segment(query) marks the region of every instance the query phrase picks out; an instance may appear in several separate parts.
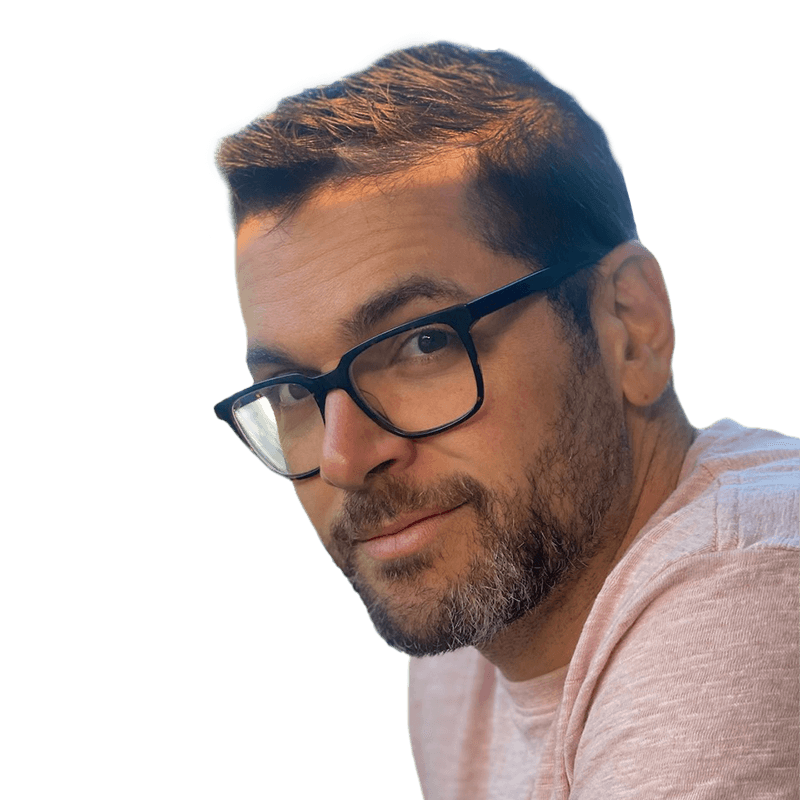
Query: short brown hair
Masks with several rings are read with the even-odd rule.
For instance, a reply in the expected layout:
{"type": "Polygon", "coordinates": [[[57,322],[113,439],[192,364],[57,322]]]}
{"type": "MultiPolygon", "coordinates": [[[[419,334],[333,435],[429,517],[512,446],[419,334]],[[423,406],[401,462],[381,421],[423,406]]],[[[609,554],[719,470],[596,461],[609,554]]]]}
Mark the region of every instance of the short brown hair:
{"type": "MultiPolygon", "coordinates": [[[[401,172],[432,159],[445,148],[465,148],[475,163],[468,194],[479,237],[493,250],[517,257],[535,269],[600,258],[622,242],[637,238],[634,219],[624,179],[612,155],[605,134],[570,95],[556,87],[523,61],[503,51],[484,51],[442,42],[393,52],[366,69],[328,86],[310,89],[281,101],[277,108],[221,142],[216,163],[229,185],[234,223],[237,228],[248,217],[265,212],[292,213],[313,191],[327,184],[401,172]]],[[[547,292],[562,316],[585,335],[592,331],[587,302],[591,292],[591,271],[582,271],[547,292]]]]}

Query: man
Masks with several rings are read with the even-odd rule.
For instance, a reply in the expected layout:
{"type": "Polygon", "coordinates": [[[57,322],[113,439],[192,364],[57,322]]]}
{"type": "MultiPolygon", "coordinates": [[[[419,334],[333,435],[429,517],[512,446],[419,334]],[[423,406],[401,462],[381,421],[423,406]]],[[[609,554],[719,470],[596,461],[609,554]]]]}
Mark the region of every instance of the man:
{"type": "Polygon", "coordinates": [[[360,75],[299,95],[222,143],[217,161],[230,186],[237,237],[237,275],[254,385],[217,405],[217,412],[268,467],[291,480],[326,549],[363,599],[376,628],[389,644],[411,655],[411,736],[426,798],[792,797],[797,792],[797,441],[724,422],[698,434],[686,420],[671,383],[673,330],[665,285],[657,261],[638,241],[626,187],[601,130],[570,97],[508,54],[439,44],[391,54],[360,75]]]}

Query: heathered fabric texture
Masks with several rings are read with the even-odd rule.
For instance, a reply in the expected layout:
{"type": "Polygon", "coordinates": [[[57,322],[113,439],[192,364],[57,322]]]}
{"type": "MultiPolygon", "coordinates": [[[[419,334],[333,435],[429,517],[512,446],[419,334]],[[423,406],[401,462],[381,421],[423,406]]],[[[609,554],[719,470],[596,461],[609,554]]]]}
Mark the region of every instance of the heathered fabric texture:
{"type": "Polygon", "coordinates": [[[800,712],[798,552],[799,548],[800,442],[772,432],[746,429],[726,419],[702,432],[688,453],[676,490],[647,524],[603,584],[569,665],[548,675],[518,683],[509,682],[473,648],[410,662],[410,724],[413,749],[426,800],[609,800],[675,798],[698,800],[800,798],[798,720],[800,712]]]}

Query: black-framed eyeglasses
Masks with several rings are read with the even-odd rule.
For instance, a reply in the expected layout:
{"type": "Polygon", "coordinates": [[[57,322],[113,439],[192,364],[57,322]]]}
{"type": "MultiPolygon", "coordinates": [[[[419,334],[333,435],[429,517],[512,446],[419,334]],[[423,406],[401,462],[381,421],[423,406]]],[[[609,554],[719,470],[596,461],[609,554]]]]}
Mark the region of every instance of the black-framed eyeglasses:
{"type": "Polygon", "coordinates": [[[324,434],[325,402],[329,391],[343,389],[364,414],[382,428],[403,438],[421,438],[446,431],[472,417],[480,409],[484,398],[483,379],[470,329],[475,322],[524,298],[548,288],[569,275],[598,262],[599,258],[562,268],[547,267],[475,299],[417,318],[373,337],[346,352],[332,371],[312,377],[297,373],[283,375],[253,385],[217,404],[214,410],[270,470],[296,481],[319,473],[324,434]]]}

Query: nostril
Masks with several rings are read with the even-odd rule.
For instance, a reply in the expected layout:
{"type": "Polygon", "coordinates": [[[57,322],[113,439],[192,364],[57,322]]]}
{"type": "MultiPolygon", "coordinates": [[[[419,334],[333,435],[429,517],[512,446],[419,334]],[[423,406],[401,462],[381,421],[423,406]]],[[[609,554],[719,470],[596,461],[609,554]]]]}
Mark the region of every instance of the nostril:
{"type": "Polygon", "coordinates": [[[396,459],[389,459],[374,467],[369,471],[368,476],[379,475],[389,471],[394,464],[396,463],[396,459]]]}

